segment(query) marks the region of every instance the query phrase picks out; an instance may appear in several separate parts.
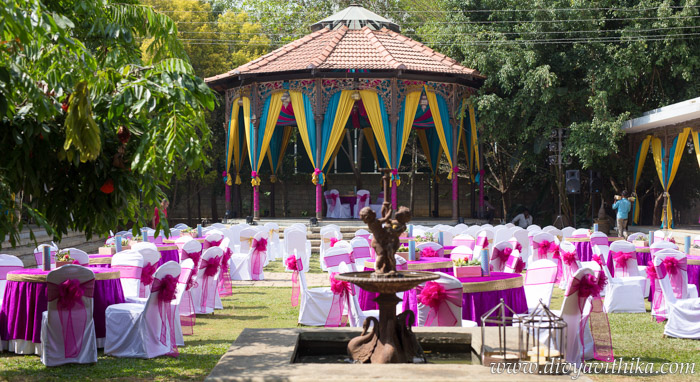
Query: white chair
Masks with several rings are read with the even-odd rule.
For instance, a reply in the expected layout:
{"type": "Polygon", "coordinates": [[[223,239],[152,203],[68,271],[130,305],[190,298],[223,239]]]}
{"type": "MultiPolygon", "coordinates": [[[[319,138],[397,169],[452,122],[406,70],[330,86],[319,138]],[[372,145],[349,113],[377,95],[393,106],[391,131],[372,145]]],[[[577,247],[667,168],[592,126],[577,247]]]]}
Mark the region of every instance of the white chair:
{"type": "Polygon", "coordinates": [[[360,270],[364,270],[364,262],[371,259],[371,253],[370,246],[367,240],[361,237],[356,237],[350,241],[352,248],[353,257],[355,260],[356,269],[360,270]]]}
{"type": "Polygon", "coordinates": [[[640,232],[636,232],[631,234],[627,237],[627,241],[632,242],[636,240],[641,237],[646,237],[644,233],[640,232]]]}
{"type": "Polygon", "coordinates": [[[137,242],[139,243],[135,243],[131,246],[131,250],[137,251],[141,249],[151,249],[157,251],[158,249],[156,245],[156,244],[149,242],[137,242]]]}
{"type": "Polygon", "coordinates": [[[512,237],[508,240],[515,246],[513,247],[520,250],[522,260],[527,264],[529,263],[531,256],[531,251],[529,239],[528,235],[528,231],[524,229],[516,229],[512,233],[512,237]]]}
{"type": "Polygon", "coordinates": [[[285,251],[288,257],[293,255],[302,260],[304,269],[308,271],[311,252],[311,246],[310,241],[306,239],[306,232],[296,229],[289,229],[285,231],[284,241],[285,245],[285,251]]]}
{"type": "Polygon", "coordinates": [[[687,270],[687,258],[685,254],[677,250],[671,249],[665,249],[657,252],[654,256],[654,264],[656,264],[656,259],[660,258],[662,262],[672,262],[676,264],[671,268],[672,263],[666,264],[663,267],[655,266],[657,279],[655,281],[655,291],[652,302],[652,315],[657,317],[659,321],[668,317],[668,308],[666,304],[669,300],[665,293],[660,293],[659,290],[663,291],[660,284],[660,279],[665,275],[658,272],[665,271],[669,274],[669,284],[673,293],[673,297],[680,300],[689,299],[694,299],[698,297],[698,292],[695,285],[688,283],[687,270]]]}
{"type": "Polygon", "coordinates": [[[212,247],[219,246],[223,240],[224,236],[223,232],[216,230],[211,230],[205,234],[205,239],[203,245],[205,249],[212,247]]]}
{"type": "MultiPolygon", "coordinates": [[[[355,268],[355,264],[352,257],[352,247],[349,248],[342,246],[331,248],[325,251],[322,260],[322,264],[324,264],[328,272],[339,272],[338,267],[343,262],[349,265],[350,267],[355,268]]],[[[354,272],[357,269],[353,269],[354,272]]]]}
{"type": "Polygon", "coordinates": [[[494,234],[492,230],[488,229],[482,229],[476,237],[475,244],[473,252],[475,256],[479,257],[482,249],[484,248],[488,249],[489,257],[490,259],[490,254],[492,253],[492,249],[494,244],[494,234]]]}
{"type": "MultiPolygon", "coordinates": [[[[588,323],[588,316],[591,311],[591,301],[589,296],[584,301],[580,301],[579,296],[579,289],[575,286],[576,284],[572,282],[566,291],[560,314],[562,319],[566,322],[566,338],[567,342],[566,357],[566,361],[578,365],[582,363],[582,360],[593,358],[593,340],[588,323]],[[583,336],[583,345],[580,343],[583,336]],[[580,334],[583,329],[583,335],[580,334]]],[[[573,278],[580,282],[580,280],[589,275],[594,277],[594,272],[588,268],[581,268],[575,273],[573,278]]]]}
{"type": "MultiPolygon", "coordinates": [[[[0,305],[1,307],[6,286],[6,277],[8,272],[18,270],[24,269],[23,263],[18,257],[11,255],[4,254],[0,254],[0,305]]],[[[0,344],[0,351],[2,351],[4,345],[0,344]]]]}
{"type": "Polygon", "coordinates": [[[573,235],[576,229],[574,227],[568,226],[562,229],[562,238],[565,239],[573,237],[573,235]]]}
{"type": "Polygon", "coordinates": [[[181,231],[180,229],[172,228],[170,230],[170,237],[179,237],[181,235],[181,231]]]}
{"type": "MultiPolygon", "coordinates": [[[[460,280],[454,277],[441,272],[435,272],[440,275],[440,279],[421,284],[416,288],[417,306],[417,321],[416,325],[420,327],[427,326],[446,326],[463,327],[462,312],[462,290],[463,286],[460,280]],[[426,288],[441,288],[444,290],[444,300],[440,301],[435,301],[431,299],[429,294],[422,295],[426,288]],[[423,303],[427,301],[429,305],[423,303]]],[[[466,326],[473,326],[469,320],[463,320],[468,322],[466,326]]]]}
{"type": "Polygon", "coordinates": [[[566,290],[574,274],[582,267],[575,245],[567,240],[560,242],[560,253],[562,268],[562,276],[559,285],[560,289],[566,290]]]}
{"type": "Polygon", "coordinates": [[[327,206],[327,218],[338,218],[347,219],[352,218],[352,211],[350,211],[350,204],[342,204],[340,200],[340,196],[338,190],[334,189],[325,192],[324,194],[327,206]]]}
{"type": "Polygon", "coordinates": [[[129,303],[110,305],[106,311],[106,323],[105,354],[117,357],[140,358],[152,358],[167,354],[177,356],[177,338],[176,319],[179,315],[177,307],[178,280],[181,273],[181,266],[172,260],[161,266],[156,273],[152,291],[145,304],[129,303]]]}
{"type": "MultiPolygon", "coordinates": [[[[304,264],[304,269],[299,272],[300,292],[300,306],[298,320],[299,324],[311,326],[325,326],[331,307],[333,301],[334,295],[329,287],[308,288],[307,280],[305,275],[309,268],[304,264]]],[[[296,259],[303,259],[304,253],[295,253],[296,259]]]]}
{"type": "Polygon", "coordinates": [[[308,230],[306,225],[302,223],[295,223],[291,225],[290,224],[290,228],[297,228],[305,232],[305,234],[308,230]]]}
{"type": "Polygon", "coordinates": [[[650,254],[653,256],[658,252],[665,249],[669,249],[678,250],[678,246],[674,243],[666,241],[660,240],[657,241],[653,241],[655,242],[650,245],[650,254]]]}
{"type": "MultiPolygon", "coordinates": [[[[161,258],[160,252],[151,248],[143,248],[137,251],[143,256],[143,265],[139,281],[139,289],[138,298],[147,298],[150,293],[151,286],[154,280],[154,276],[161,258]]],[[[126,302],[133,302],[128,297],[126,302]]]]}
{"type": "Polygon", "coordinates": [[[539,226],[535,224],[533,224],[526,227],[526,229],[528,232],[533,231],[537,231],[535,232],[542,231],[542,228],[539,226]]]}
{"type": "Polygon", "coordinates": [[[475,238],[468,234],[464,233],[458,235],[453,238],[453,246],[464,246],[468,247],[472,250],[474,249],[475,243],[475,238]]]}
{"type": "Polygon", "coordinates": [[[178,223],[172,228],[183,230],[181,229],[186,229],[191,228],[186,224],[182,223],[178,223]]]}
{"type": "Polygon", "coordinates": [[[532,261],[526,272],[524,283],[524,288],[529,312],[533,311],[541,300],[544,305],[549,306],[556,278],[557,270],[557,264],[551,260],[547,259],[532,261]]]}
{"type": "Polygon", "coordinates": [[[476,237],[481,230],[481,226],[477,225],[473,225],[475,226],[470,226],[464,233],[473,237],[476,237]]]}
{"type": "Polygon", "coordinates": [[[551,233],[541,231],[535,234],[533,237],[531,249],[532,255],[532,260],[540,260],[546,258],[552,260],[554,256],[554,254],[558,249],[558,243],[555,238],[551,233]]]}
{"type": "Polygon", "coordinates": [[[192,299],[196,313],[201,314],[208,314],[214,311],[216,299],[218,280],[223,252],[220,247],[212,247],[205,250],[198,268],[197,279],[197,284],[191,290],[192,299]]]}
{"type": "Polygon", "coordinates": [[[492,271],[499,272],[503,272],[505,268],[506,264],[514,249],[513,244],[505,240],[500,242],[496,242],[493,247],[490,258],[490,266],[492,271]]]}
{"type": "MultiPolygon", "coordinates": [[[[190,309],[187,308],[183,309],[181,305],[185,291],[187,288],[188,281],[194,269],[194,263],[192,259],[186,259],[180,263],[181,270],[180,275],[178,278],[176,297],[173,303],[177,306],[176,311],[178,313],[175,318],[175,323],[174,327],[176,334],[176,342],[177,346],[185,346],[184,341],[181,316],[183,316],[183,311],[186,312],[190,309]]],[[[190,331],[188,334],[192,334],[190,331]]]]}
{"type": "MultiPolygon", "coordinates": [[[[319,254],[321,259],[323,258],[325,251],[331,248],[331,244],[336,242],[342,240],[342,235],[339,229],[337,230],[330,227],[322,227],[320,234],[320,241],[319,254]]],[[[326,271],[325,264],[321,261],[322,270],[326,271]]]]}
{"type": "Polygon", "coordinates": [[[212,223],[210,226],[217,229],[225,229],[229,227],[225,224],[221,223],[216,222],[218,223],[212,223]]]}
{"type": "MultiPolygon", "coordinates": [[[[697,298],[697,292],[694,297],[678,298],[670,280],[671,276],[675,277],[665,265],[664,260],[669,257],[674,257],[677,261],[681,261],[685,256],[680,253],[675,253],[668,251],[660,251],[654,258],[653,262],[658,276],[660,277],[659,282],[663,297],[665,301],[666,312],[668,320],[664,329],[664,335],[672,337],[695,339],[700,339],[700,298],[697,298]]],[[[687,285],[687,273],[685,281],[687,285]]]]}
{"type": "Polygon", "coordinates": [[[356,194],[356,202],[354,206],[353,216],[355,219],[359,219],[359,213],[362,209],[362,208],[370,206],[370,191],[362,189],[364,190],[358,190],[356,194]]]}
{"type": "MultiPolygon", "coordinates": [[[[503,272],[508,273],[521,273],[525,267],[525,263],[522,259],[520,251],[518,249],[514,248],[507,259],[504,267],[503,272]]],[[[512,243],[509,244],[513,245],[512,243]]]]}
{"type": "Polygon", "coordinates": [[[144,258],[138,250],[131,249],[116,253],[112,258],[111,263],[111,268],[116,271],[120,271],[120,280],[125,298],[134,297],[139,298],[140,282],[144,258]]]}
{"type": "Polygon", "coordinates": [[[494,236],[494,240],[496,243],[506,241],[511,238],[511,233],[509,228],[505,227],[502,229],[500,229],[496,231],[494,236]]]}
{"type": "MultiPolygon", "coordinates": [[[[349,287],[353,289],[354,293],[350,294],[350,304],[345,311],[349,310],[348,315],[348,322],[351,327],[363,327],[366,317],[373,317],[378,319],[379,315],[379,310],[362,310],[360,306],[358,297],[359,293],[359,288],[351,283],[349,287]]],[[[343,262],[338,267],[339,273],[344,273],[353,271],[354,267],[343,262]]]]}
{"type": "Polygon", "coordinates": [[[618,240],[611,243],[610,246],[609,256],[612,256],[612,261],[614,268],[615,277],[639,277],[642,281],[642,288],[643,296],[648,296],[650,287],[650,284],[646,278],[646,266],[642,266],[638,264],[636,253],[636,248],[634,244],[630,242],[622,240],[618,240]]]}
{"type": "Polygon", "coordinates": [[[89,262],[89,256],[85,251],[75,248],[66,248],[68,249],[64,249],[64,251],[68,251],[70,253],[70,257],[77,261],[78,265],[84,266],[88,266],[89,262]]]}
{"type": "Polygon", "coordinates": [[[450,258],[453,260],[460,259],[466,259],[470,260],[473,258],[473,254],[472,249],[467,246],[462,245],[454,248],[452,250],[450,254],[450,258]]]}
{"type": "Polygon", "coordinates": [[[582,228],[578,229],[576,229],[572,232],[572,236],[570,237],[577,238],[583,238],[590,237],[591,232],[588,229],[582,228]]]}
{"type": "MultiPolygon", "coordinates": [[[[608,283],[605,288],[605,300],[604,302],[605,310],[610,313],[620,312],[633,313],[646,313],[643,294],[645,281],[645,277],[617,277],[617,272],[614,278],[610,273],[608,266],[604,264],[601,268],[608,279],[608,283]]],[[[602,257],[599,247],[593,247],[593,253],[602,257]]],[[[636,264],[636,257],[633,262],[636,264]]]]}
{"type": "Polygon", "coordinates": [[[383,205],[384,199],[384,195],[383,191],[379,192],[378,196],[376,199],[375,204],[370,204],[370,208],[374,211],[377,216],[381,216],[381,212],[383,205]]]}
{"type": "Polygon", "coordinates": [[[231,274],[232,280],[251,280],[252,276],[250,272],[251,266],[251,256],[250,258],[252,244],[255,236],[258,232],[253,228],[248,227],[240,231],[240,244],[237,251],[233,253],[231,258],[232,262],[232,266],[231,268],[233,273],[231,274]]]}
{"type": "Polygon", "coordinates": [[[416,245],[416,252],[421,251],[421,257],[427,257],[426,253],[430,251],[434,252],[436,256],[432,257],[444,257],[444,250],[443,246],[437,243],[431,242],[423,242],[416,245]]]}
{"type": "Polygon", "coordinates": [[[42,345],[41,362],[46,366],[56,366],[68,363],[97,363],[97,347],[93,315],[94,301],[93,296],[95,275],[89,268],[70,264],[52,271],[47,276],[48,309],[42,313],[41,330],[41,341],[42,345]],[[70,294],[69,290],[79,291],[82,293],[70,294]]]}
{"type": "Polygon", "coordinates": [[[264,225],[264,229],[268,234],[268,260],[272,261],[276,259],[282,258],[282,246],[279,237],[279,228],[278,224],[270,222],[264,225]]]}

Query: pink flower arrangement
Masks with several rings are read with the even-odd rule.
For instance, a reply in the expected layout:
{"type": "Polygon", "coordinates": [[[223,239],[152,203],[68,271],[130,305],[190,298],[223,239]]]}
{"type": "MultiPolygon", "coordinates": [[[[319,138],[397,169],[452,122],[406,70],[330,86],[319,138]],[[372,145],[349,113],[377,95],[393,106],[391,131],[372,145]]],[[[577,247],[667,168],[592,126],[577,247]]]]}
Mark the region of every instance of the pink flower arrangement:
{"type": "Polygon", "coordinates": [[[433,248],[427,247],[422,249],[421,248],[420,255],[423,257],[436,257],[439,255],[438,254],[433,248]]]}
{"type": "Polygon", "coordinates": [[[428,281],[418,297],[419,302],[436,310],[439,306],[447,297],[445,289],[442,285],[436,282],[432,281],[428,281]]]}

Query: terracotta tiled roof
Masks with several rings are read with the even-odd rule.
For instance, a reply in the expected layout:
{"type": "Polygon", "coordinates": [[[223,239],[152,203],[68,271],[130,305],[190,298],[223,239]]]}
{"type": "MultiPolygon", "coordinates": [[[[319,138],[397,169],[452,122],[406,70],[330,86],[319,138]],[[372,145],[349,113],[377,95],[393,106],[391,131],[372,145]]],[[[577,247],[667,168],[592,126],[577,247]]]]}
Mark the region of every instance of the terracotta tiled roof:
{"type": "Polygon", "coordinates": [[[207,83],[244,74],[253,74],[276,73],[314,69],[339,70],[355,69],[384,70],[394,70],[398,69],[423,72],[468,75],[483,78],[476,70],[464,67],[454,60],[414,40],[386,28],[379,30],[372,30],[367,27],[357,30],[342,26],[334,30],[323,28],[229,72],[205,79],[207,83]]]}

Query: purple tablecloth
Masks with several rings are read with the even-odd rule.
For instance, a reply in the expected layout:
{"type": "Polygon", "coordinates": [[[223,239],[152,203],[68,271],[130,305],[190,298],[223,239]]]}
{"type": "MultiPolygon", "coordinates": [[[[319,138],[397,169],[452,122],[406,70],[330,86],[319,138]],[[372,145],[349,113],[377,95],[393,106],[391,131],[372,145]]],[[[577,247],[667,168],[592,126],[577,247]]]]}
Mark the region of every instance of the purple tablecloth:
{"type": "MultiPolygon", "coordinates": [[[[427,264],[446,261],[447,259],[443,257],[425,257],[415,261],[409,261],[407,266],[409,270],[412,270],[409,265],[417,265],[422,268],[420,270],[439,272],[452,272],[452,268],[423,268],[423,266],[429,267],[427,264]]],[[[374,300],[378,295],[378,293],[368,292],[362,289],[360,289],[358,296],[359,303],[362,310],[373,310],[378,309],[378,304],[374,300]]],[[[373,271],[374,268],[365,267],[364,271],[373,271]]]]}
{"type": "Polygon", "coordinates": [[[179,252],[177,248],[171,249],[167,249],[172,247],[176,244],[157,244],[157,246],[161,255],[161,258],[158,264],[159,267],[169,261],[174,261],[179,263],[179,252]]]}
{"type": "MultiPolygon", "coordinates": [[[[527,303],[523,285],[513,288],[500,290],[470,293],[463,293],[462,319],[474,321],[481,326],[481,316],[499,303],[501,298],[514,311],[519,314],[528,312],[527,303]]],[[[475,282],[483,282],[503,280],[518,277],[523,277],[519,274],[515,274],[499,272],[494,272],[488,277],[458,278],[464,284],[475,282]]],[[[410,309],[417,315],[417,302],[415,288],[404,293],[403,310],[410,309]]]]}
{"type": "MultiPolygon", "coordinates": [[[[89,254],[91,255],[88,255],[89,259],[99,259],[110,258],[111,260],[112,255],[93,254],[89,254]]],[[[89,264],[88,267],[91,268],[111,268],[111,264],[103,263],[105,264],[89,264]]]]}
{"type": "MultiPolygon", "coordinates": [[[[590,241],[577,241],[573,243],[575,245],[577,253],[581,262],[592,261],[593,254],[592,249],[592,245],[591,247],[590,241]]],[[[607,265],[611,275],[614,276],[614,266],[612,256],[608,256],[607,265]]]]}
{"type": "Polygon", "coordinates": [[[357,200],[356,196],[339,196],[341,204],[349,204],[350,206],[350,213],[354,215],[354,204],[355,206],[357,200]]]}
{"type": "MultiPolygon", "coordinates": [[[[47,283],[41,282],[7,281],[3,302],[0,308],[0,339],[7,341],[12,340],[23,340],[35,343],[40,343],[41,333],[41,321],[43,312],[47,310],[47,283]]],[[[94,292],[94,308],[93,315],[95,327],[96,338],[104,338],[106,333],[105,324],[105,310],[110,305],[126,302],[124,296],[120,280],[116,279],[96,280],[94,292]]],[[[22,274],[33,275],[48,274],[48,272],[38,269],[23,269],[25,270],[9,272],[12,274],[22,274]]],[[[95,274],[109,272],[114,272],[109,268],[90,268],[95,274]]]]}

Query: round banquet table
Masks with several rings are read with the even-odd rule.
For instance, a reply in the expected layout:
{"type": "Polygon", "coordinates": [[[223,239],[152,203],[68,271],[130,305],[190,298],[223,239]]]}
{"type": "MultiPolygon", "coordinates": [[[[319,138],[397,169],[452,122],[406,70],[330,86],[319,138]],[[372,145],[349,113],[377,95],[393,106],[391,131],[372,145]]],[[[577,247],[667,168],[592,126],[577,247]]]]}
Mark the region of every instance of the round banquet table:
{"type": "Polygon", "coordinates": [[[158,263],[158,267],[159,267],[169,261],[174,261],[179,263],[179,251],[177,245],[168,243],[162,244],[156,244],[157,247],[161,255],[161,258],[158,263]]]}
{"type": "Polygon", "coordinates": [[[648,264],[652,259],[652,258],[649,247],[636,247],[636,254],[639,267],[640,266],[647,266],[648,264]]]}
{"type": "Polygon", "coordinates": [[[89,260],[88,267],[91,268],[111,268],[111,262],[113,255],[93,254],[88,255],[89,260]]]}
{"type": "MultiPolygon", "coordinates": [[[[409,261],[405,264],[406,268],[401,270],[415,270],[441,272],[452,272],[452,262],[449,258],[441,257],[424,257],[419,260],[413,261],[409,261]]],[[[366,291],[360,288],[358,296],[359,303],[362,310],[373,310],[378,309],[378,305],[374,300],[380,294],[366,291]]],[[[374,271],[374,262],[370,261],[366,261],[364,271],[374,271]]]]}
{"type": "MultiPolygon", "coordinates": [[[[180,236],[172,236],[169,238],[164,238],[163,240],[163,244],[173,244],[177,241],[176,240],[180,238],[180,236]]],[[[200,242],[200,243],[204,243],[205,241],[205,237],[195,237],[194,239],[200,242]]]]}
{"type": "MultiPolygon", "coordinates": [[[[687,258],[688,263],[687,268],[688,284],[694,284],[700,294],[700,256],[688,255],[687,258]]],[[[650,286],[650,293],[648,299],[651,303],[655,290],[655,283],[651,281],[650,286]]]]}
{"type": "MultiPolygon", "coordinates": [[[[48,307],[46,275],[50,272],[39,269],[25,269],[7,273],[7,284],[0,312],[0,339],[4,341],[17,341],[28,342],[36,345],[40,344],[42,314],[48,307]]],[[[101,345],[106,334],[105,323],[105,312],[108,306],[126,302],[119,277],[119,271],[113,271],[107,268],[90,268],[95,273],[94,306],[93,314],[96,338],[101,345]]],[[[34,349],[40,348],[33,345],[34,349]]]]}
{"type": "MultiPolygon", "coordinates": [[[[463,294],[462,319],[474,321],[481,326],[481,316],[497,305],[502,298],[505,304],[518,314],[527,314],[528,308],[523,283],[523,276],[515,273],[492,272],[490,276],[480,277],[462,277],[458,278],[463,284],[463,294]]],[[[403,310],[411,309],[417,315],[417,304],[416,289],[404,292],[403,310]]]]}

